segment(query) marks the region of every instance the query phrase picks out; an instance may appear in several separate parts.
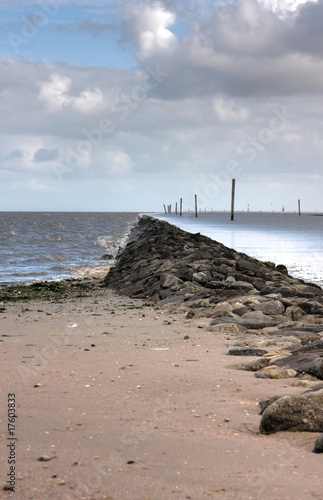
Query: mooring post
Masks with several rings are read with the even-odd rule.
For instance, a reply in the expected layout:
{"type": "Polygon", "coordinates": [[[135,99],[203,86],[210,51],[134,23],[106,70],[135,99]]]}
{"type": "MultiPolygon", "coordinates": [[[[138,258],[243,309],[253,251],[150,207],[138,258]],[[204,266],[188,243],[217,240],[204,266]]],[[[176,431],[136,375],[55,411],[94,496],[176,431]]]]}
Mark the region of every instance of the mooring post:
{"type": "Polygon", "coordinates": [[[234,219],[234,208],[235,190],[235,179],[232,179],[232,186],[231,203],[231,221],[235,220],[234,219]]]}
{"type": "Polygon", "coordinates": [[[180,216],[182,216],[182,198],[180,198],[180,216]]]}
{"type": "Polygon", "coordinates": [[[197,217],[197,195],[195,195],[195,217],[197,217]]]}
{"type": "Polygon", "coordinates": [[[177,201],[175,204],[175,215],[177,215],[177,201]]]}
{"type": "Polygon", "coordinates": [[[163,204],[164,209],[166,216],[167,214],[167,212],[165,204],[163,204]]]}
{"type": "Polygon", "coordinates": [[[298,209],[299,217],[301,215],[300,200],[299,198],[298,200],[298,209]]]}

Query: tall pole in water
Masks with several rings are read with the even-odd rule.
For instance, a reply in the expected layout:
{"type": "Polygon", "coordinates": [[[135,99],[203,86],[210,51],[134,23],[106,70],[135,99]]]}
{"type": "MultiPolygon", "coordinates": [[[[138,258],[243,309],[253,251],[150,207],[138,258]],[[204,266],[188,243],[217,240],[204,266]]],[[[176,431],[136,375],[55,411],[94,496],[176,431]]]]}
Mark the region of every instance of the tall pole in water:
{"type": "Polygon", "coordinates": [[[177,215],[177,201],[175,204],[175,215],[177,215]]]}
{"type": "Polygon", "coordinates": [[[300,200],[299,198],[298,200],[298,209],[299,217],[301,215],[300,200]]]}
{"type": "Polygon", "coordinates": [[[197,195],[195,195],[195,217],[197,217],[197,195]]]}
{"type": "Polygon", "coordinates": [[[232,179],[232,186],[231,203],[231,221],[235,220],[234,219],[234,208],[235,190],[235,179],[232,179]]]}
{"type": "Polygon", "coordinates": [[[180,216],[182,216],[182,198],[180,198],[180,216]]]}

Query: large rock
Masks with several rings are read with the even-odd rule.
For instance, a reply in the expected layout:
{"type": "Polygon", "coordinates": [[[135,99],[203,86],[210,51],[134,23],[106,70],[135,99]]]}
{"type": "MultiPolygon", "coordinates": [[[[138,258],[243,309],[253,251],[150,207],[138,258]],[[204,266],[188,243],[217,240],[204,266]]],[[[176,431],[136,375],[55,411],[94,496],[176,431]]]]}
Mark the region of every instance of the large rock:
{"type": "Polygon", "coordinates": [[[240,323],[247,328],[254,329],[261,329],[267,327],[275,326],[279,324],[279,321],[278,321],[258,310],[259,311],[254,311],[243,314],[240,318],[240,323]]]}
{"type": "Polygon", "coordinates": [[[299,353],[280,359],[274,363],[277,366],[285,368],[292,369],[300,373],[306,373],[315,377],[323,381],[323,359],[318,354],[312,353],[299,353]]]}
{"type": "Polygon", "coordinates": [[[316,440],[313,451],[315,453],[323,453],[323,432],[316,440]]]}
{"type": "Polygon", "coordinates": [[[280,301],[276,300],[269,300],[267,301],[261,302],[255,306],[255,310],[258,310],[263,312],[264,314],[273,316],[274,315],[280,315],[284,313],[285,309],[283,305],[280,301]]]}
{"type": "Polygon", "coordinates": [[[298,372],[292,369],[275,366],[271,365],[273,366],[267,366],[263,368],[256,372],[256,377],[259,378],[280,379],[291,378],[295,378],[298,376],[298,372]]]}
{"type": "Polygon", "coordinates": [[[267,405],[262,414],[260,425],[260,433],[267,434],[282,431],[300,431],[323,432],[323,387],[322,387],[296,395],[286,395],[278,398],[267,405]]]}

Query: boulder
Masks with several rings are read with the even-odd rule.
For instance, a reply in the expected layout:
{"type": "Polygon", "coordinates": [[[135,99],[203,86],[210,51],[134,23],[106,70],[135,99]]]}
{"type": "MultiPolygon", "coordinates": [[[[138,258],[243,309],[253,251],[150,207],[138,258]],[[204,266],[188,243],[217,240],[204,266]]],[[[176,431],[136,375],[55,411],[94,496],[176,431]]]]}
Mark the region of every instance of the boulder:
{"type": "Polygon", "coordinates": [[[313,451],[315,453],[323,453],[323,432],[316,440],[313,451]]]}
{"type": "Polygon", "coordinates": [[[323,432],[323,389],[321,385],[319,388],[308,391],[298,395],[287,395],[279,397],[268,404],[262,412],[262,416],[260,424],[260,433],[267,434],[282,431],[298,431],[323,432]]]}
{"type": "Polygon", "coordinates": [[[283,305],[280,301],[276,300],[267,300],[269,301],[260,302],[259,304],[255,305],[255,310],[258,310],[263,312],[264,314],[269,315],[280,315],[284,313],[285,309],[283,305]]]}
{"type": "Polygon", "coordinates": [[[209,271],[204,271],[202,272],[198,272],[193,274],[192,276],[192,280],[202,285],[206,285],[210,280],[211,279],[211,275],[209,271]]]}
{"type": "Polygon", "coordinates": [[[274,320],[272,317],[265,314],[261,311],[252,311],[242,315],[239,319],[240,323],[247,328],[254,329],[260,329],[271,326],[275,326],[279,324],[279,321],[274,320]]]}
{"type": "Polygon", "coordinates": [[[273,365],[270,366],[266,366],[258,371],[257,371],[255,375],[258,378],[281,379],[292,378],[294,378],[298,376],[298,372],[294,370],[287,368],[278,367],[273,365]]]}
{"type": "Polygon", "coordinates": [[[306,353],[304,352],[313,353],[323,353],[323,339],[319,338],[321,339],[307,343],[301,347],[298,347],[293,350],[294,353],[306,353]]]}
{"type": "Polygon", "coordinates": [[[263,358],[258,358],[254,360],[252,360],[242,364],[239,368],[241,370],[257,372],[263,368],[269,365],[269,358],[261,357],[263,358]]]}
{"type": "Polygon", "coordinates": [[[183,282],[182,280],[170,274],[162,274],[160,280],[161,287],[165,289],[169,288],[173,290],[179,290],[180,286],[183,282]]]}
{"type": "Polygon", "coordinates": [[[316,377],[317,378],[323,381],[323,359],[318,354],[312,353],[298,353],[278,360],[273,363],[277,366],[292,369],[300,373],[306,373],[316,377]]]}

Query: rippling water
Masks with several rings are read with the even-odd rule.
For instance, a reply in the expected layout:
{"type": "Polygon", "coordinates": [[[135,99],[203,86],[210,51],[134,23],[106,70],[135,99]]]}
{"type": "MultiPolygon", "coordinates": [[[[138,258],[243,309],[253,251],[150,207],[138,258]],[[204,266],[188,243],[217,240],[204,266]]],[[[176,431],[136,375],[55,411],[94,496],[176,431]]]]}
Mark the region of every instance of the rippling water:
{"type": "Polygon", "coordinates": [[[109,254],[113,257],[117,253],[119,246],[123,245],[132,226],[138,218],[139,213],[100,213],[12,212],[0,212],[0,283],[8,283],[47,279],[56,279],[81,274],[89,267],[103,266],[109,264],[109,259],[101,259],[104,255],[109,254]]]}
{"type": "Polygon", "coordinates": [[[231,222],[229,213],[202,213],[196,218],[194,214],[185,214],[181,217],[173,215],[158,215],[158,218],[168,221],[187,231],[195,233],[199,232],[230,247],[263,261],[269,260],[278,264],[284,264],[292,276],[323,286],[323,217],[318,215],[289,213],[259,213],[247,212],[235,214],[235,220],[231,222]]]}

